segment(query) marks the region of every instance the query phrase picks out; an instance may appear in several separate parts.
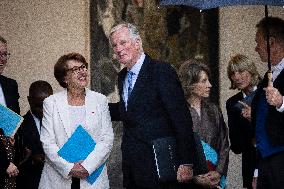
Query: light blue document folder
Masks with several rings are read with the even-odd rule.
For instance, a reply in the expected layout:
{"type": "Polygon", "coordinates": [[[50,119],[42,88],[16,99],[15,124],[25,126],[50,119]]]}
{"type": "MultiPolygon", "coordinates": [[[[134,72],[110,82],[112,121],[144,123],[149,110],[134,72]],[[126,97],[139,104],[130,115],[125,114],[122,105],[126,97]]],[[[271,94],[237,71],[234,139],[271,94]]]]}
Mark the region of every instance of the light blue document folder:
{"type": "MultiPolygon", "coordinates": [[[[77,162],[81,160],[85,160],[89,154],[93,151],[96,145],[96,143],[87,131],[80,125],[79,125],[72,135],[68,140],[58,152],[58,155],[69,162],[73,163],[77,162]]],[[[101,173],[104,167],[105,163],[104,162],[101,166],[88,176],[86,180],[89,182],[87,183],[93,184],[99,176],[101,173]]]]}
{"type": "Polygon", "coordinates": [[[0,104],[0,128],[2,128],[6,136],[13,137],[17,130],[21,124],[23,120],[23,118],[19,115],[8,108],[0,104]]]}

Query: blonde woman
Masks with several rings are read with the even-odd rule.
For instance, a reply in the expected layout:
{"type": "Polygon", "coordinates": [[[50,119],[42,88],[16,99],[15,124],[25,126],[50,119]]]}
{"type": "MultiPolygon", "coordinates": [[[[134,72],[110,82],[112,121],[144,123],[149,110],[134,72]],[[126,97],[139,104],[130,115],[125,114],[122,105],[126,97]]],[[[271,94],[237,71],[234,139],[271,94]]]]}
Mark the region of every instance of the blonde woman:
{"type": "Polygon", "coordinates": [[[260,80],[260,76],[254,63],[248,57],[244,55],[238,54],[231,58],[228,65],[227,70],[228,77],[231,81],[231,85],[230,89],[237,89],[239,92],[227,100],[226,105],[227,113],[228,117],[229,135],[231,146],[232,151],[237,154],[242,154],[242,167],[243,187],[246,188],[251,189],[252,187],[253,176],[256,162],[256,149],[253,142],[254,134],[254,130],[250,122],[251,117],[251,113],[250,104],[254,96],[254,91],[255,91],[260,80]]]}

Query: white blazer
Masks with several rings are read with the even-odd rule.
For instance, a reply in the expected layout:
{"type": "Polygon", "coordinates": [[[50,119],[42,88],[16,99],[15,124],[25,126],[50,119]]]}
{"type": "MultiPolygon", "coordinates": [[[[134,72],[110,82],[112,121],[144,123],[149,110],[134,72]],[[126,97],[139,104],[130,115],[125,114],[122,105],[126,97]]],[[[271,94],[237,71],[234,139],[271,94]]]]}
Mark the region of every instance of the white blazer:
{"type": "MultiPolygon", "coordinates": [[[[67,90],[52,95],[44,100],[43,108],[44,114],[42,125],[40,138],[42,142],[46,157],[46,159],[40,181],[39,189],[71,189],[71,179],[68,175],[73,167],[73,163],[69,163],[57,154],[59,150],[65,143],[72,134],[70,122],[67,95],[67,90]]],[[[95,148],[84,161],[82,165],[90,174],[99,167],[107,160],[113,144],[113,132],[111,120],[108,107],[107,98],[102,94],[86,89],[85,105],[86,109],[86,124],[84,127],[97,143],[95,148]]],[[[105,189],[109,188],[109,183],[106,165],[101,174],[92,185],[85,180],[80,180],[80,188],[85,189],[105,189]]]]}

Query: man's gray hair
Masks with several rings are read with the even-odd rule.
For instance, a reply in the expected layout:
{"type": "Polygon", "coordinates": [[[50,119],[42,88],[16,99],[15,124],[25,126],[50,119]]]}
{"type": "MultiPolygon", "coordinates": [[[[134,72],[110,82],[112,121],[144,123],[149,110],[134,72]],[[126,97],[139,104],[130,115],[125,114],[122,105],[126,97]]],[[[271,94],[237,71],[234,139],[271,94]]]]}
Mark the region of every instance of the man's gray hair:
{"type": "Polygon", "coordinates": [[[129,30],[130,36],[132,39],[136,39],[139,38],[140,40],[140,35],[138,29],[134,24],[128,23],[122,23],[120,24],[119,24],[113,27],[110,32],[110,36],[115,32],[120,29],[123,28],[127,28],[129,30]]]}

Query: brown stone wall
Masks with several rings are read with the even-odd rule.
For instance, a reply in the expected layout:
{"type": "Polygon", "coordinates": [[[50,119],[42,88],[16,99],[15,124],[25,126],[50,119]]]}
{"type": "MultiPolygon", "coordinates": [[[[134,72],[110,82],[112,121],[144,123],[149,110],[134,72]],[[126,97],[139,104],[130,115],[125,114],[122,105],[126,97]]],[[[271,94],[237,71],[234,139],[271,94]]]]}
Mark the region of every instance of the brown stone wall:
{"type": "MultiPolygon", "coordinates": [[[[117,87],[116,83],[117,75],[121,68],[114,58],[108,42],[108,37],[112,26],[123,21],[133,23],[138,26],[143,42],[144,51],[149,54],[152,58],[159,59],[171,63],[176,69],[184,61],[190,58],[196,58],[204,60],[212,69],[214,77],[212,79],[214,88],[213,89],[214,94],[212,100],[218,103],[218,42],[218,32],[216,28],[218,28],[218,10],[206,11],[201,13],[197,10],[186,7],[177,6],[165,7],[158,6],[157,1],[153,0],[107,0],[103,1],[99,0],[92,0],[90,4],[91,8],[91,62],[92,84],[93,89],[100,91],[107,96],[112,103],[118,101],[117,87]],[[211,22],[214,26],[213,28],[211,22]]],[[[113,150],[109,162],[109,172],[111,188],[116,189],[122,188],[121,159],[120,145],[121,141],[122,129],[121,123],[117,123],[113,122],[115,133],[115,141],[113,150]]]]}

